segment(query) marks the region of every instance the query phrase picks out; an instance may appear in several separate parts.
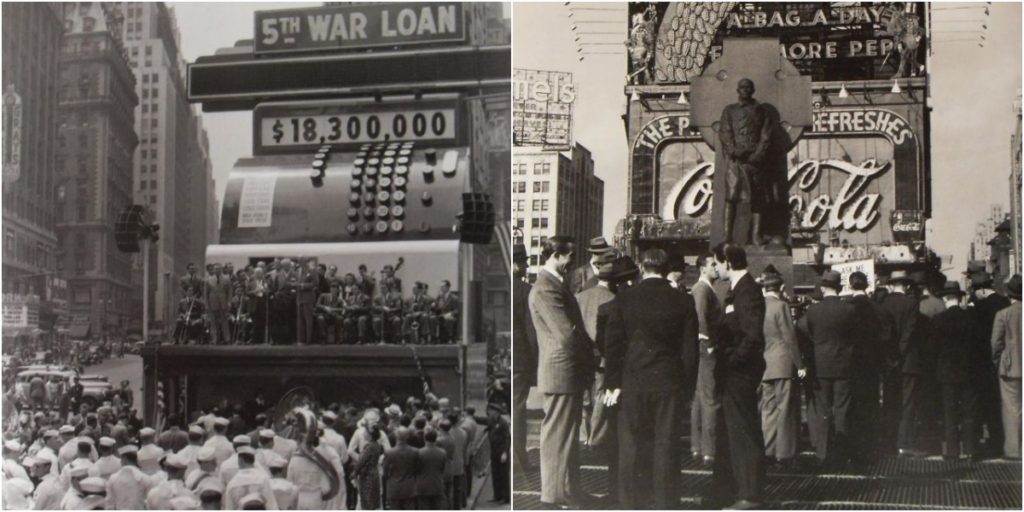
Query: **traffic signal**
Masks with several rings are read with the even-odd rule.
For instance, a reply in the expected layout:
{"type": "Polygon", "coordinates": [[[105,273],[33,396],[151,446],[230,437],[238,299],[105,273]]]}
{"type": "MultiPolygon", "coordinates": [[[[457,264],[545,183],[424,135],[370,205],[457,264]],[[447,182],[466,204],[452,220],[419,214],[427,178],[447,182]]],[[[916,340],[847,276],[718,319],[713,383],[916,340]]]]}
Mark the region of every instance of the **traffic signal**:
{"type": "Polygon", "coordinates": [[[144,207],[140,205],[127,205],[119,215],[115,225],[115,244],[120,252],[133,253],[141,252],[139,241],[148,240],[154,243],[159,240],[158,232],[160,228],[158,224],[147,225],[143,219],[144,207]]]}
{"type": "Polygon", "coordinates": [[[460,241],[464,243],[489,245],[494,230],[495,220],[494,207],[487,194],[477,193],[463,193],[463,210],[459,217],[459,223],[455,228],[460,234],[460,241]]]}
{"type": "Polygon", "coordinates": [[[115,225],[115,242],[117,247],[121,252],[132,253],[140,252],[139,240],[142,227],[144,224],[142,217],[143,209],[142,205],[129,205],[120,213],[115,225]]]}

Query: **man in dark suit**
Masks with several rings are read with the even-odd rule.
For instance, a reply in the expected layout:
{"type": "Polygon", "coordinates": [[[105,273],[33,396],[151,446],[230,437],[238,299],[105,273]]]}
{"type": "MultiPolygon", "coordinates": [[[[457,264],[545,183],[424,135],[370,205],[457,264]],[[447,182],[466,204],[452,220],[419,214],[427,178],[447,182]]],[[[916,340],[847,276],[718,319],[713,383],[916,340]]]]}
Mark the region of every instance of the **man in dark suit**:
{"type": "Polygon", "coordinates": [[[543,248],[540,258],[544,265],[529,296],[530,311],[537,331],[539,353],[538,388],[544,395],[544,418],[541,428],[540,444],[541,466],[541,502],[547,506],[576,507],[581,496],[578,435],[582,419],[582,393],[591,383],[594,375],[593,360],[593,343],[589,338],[577,303],[565,282],[574,252],[574,243],[570,237],[557,235],[548,239],[543,248]]]}
{"type": "Polygon", "coordinates": [[[1021,456],[1021,394],[1022,372],[1022,310],[1021,306],[1022,288],[1021,276],[1017,274],[1012,277],[1007,285],[1007,294],[1012,301],[1010,306],[998,312],[994,321],[991,343],[993,360],[996,366],[1000,382],[1004,439],[1003,458],[1019,461],[1021,456]]]}
{"type": "Polygon", "coordinates": [[[963,442],[963,452],[973,460],[976,456],[975,420],[977,413],[977,397],[974,389],[970,384],[970,377],[977,364],[972,359],[972,321],[969,314],[961,306],[960,302],[965,293],[961,291],[959,282],[950,280],[937,295],[943,300],[946,310],[933,317],[931,323],[932,340],[936,350],[936,378],[940,386],[944,414],[945,446],[944,460],[959,460],[963,442]]]}
{"type": "Polygon", "coordinates": [[[526,445],[527,439],[526,406],[530,388],[537,384],[537,372],[538,358],[537,335],[529,309],[529,295],[532,288],[525,280],[526,271],[528,267],[528,254],[524,244],[515,244],[513,252],[513,363],[512,367],[513,377],[513,434],[515,438],[513,444],[513,469],[524,473],[531,469],[527,457],[526,445]]]}
{"type": "Polygon", "coordinates": [[[438,343],[455,343],[458,339],[458,333],[459,317],[461,309],[459,298],[450,291],[451,285],[448,280],[443,280],[440,284],[439,291],[433,305],[433,310],[434,314],[432,318],[436,331],[437,335],[436,339],[438,343]]]}
{"type": "Polygon", "coordinates": [[[765,463],[764,443],[758,408],[757,390],[765,369],[763,328],[766,308],[764,298],[760,288],[748,273],[746,255],[743,247],[732,244],[720,244],[714,248],[715,258],[723,274],[730,282],[731,289],[726,301],[727,306],[716,349],[717,357],[715,378],[721,405],[710,502],[711,507],[730,506],[734,509],[760,509],[764,493],[765,463]]]}
{"type": "Polygon", "coordinates": [[[269,299],[271,287],[271,282],[265,276],[263,268],[256,268],[253,272],[253,277],[247,282],[246,294],[249,298],[249,313],[253,321],[253,343],[258,344],[263,344],[268,342],[267,329],[267,325],[269,314],[269,299]]]}
{"type": "Polygon", "coordinates": [[[609,245],[604,237],[596,237],[591,240],[586,250],[590,256],[590,261],[585,265],[575,270],[572,274],[570,282],[570,286],[571,292],[575,295],[585,290],[597,285],[596,268],[598,258],[603,254],[609,252],[613,252],[617,255],[617,250],[613,247],[609,245]]]}
{"type": "Polygon", "coordinates": [[[800,396],[796,379],[806,377],[807,371],[797,341],[794,322],[787,302],[781,298],[783,281],[779,274],[768,274],[763,281],[766,309],[764,332],[766,346],[764,356],[766,367],[761,383],[762,399],[761,403],[762,429],[764,434],[766,456],[789,462],[796,454],[800,427],[800,396]]]}
{"type": "Polygon", "coordinates": [[[704,465],[710,465],[714,462],[717,433],[717,426],[720,403],[716,394],[715,377],[716,355],[714,349],[719,327],[724,315],[722,306],[714,289],[714,285],[721,277],[714,254],[706,253],[698,257],[696,262],[701,276],[691,289],[691,294],[694,300],[700,327],[699,336],[699,364],[696,388],[691,413],[691,450],[695,460],[703,457],[704,465]]]}
{"type": "Polygon", "coordinates": [[[816,414],[808,420],[817,422],[820,435],[817,456],[820,462],[844,462],[847,453],[848,417],[851,393],[850,384],[854,346],[857,342],[856,309],[854,305],[841,300],[837,294],[842,288],[841,275],[834,271],[826,271],[820,282],[823,298],[821,302],[810,306],[798,326],[813,343],[813,374],[815,381],[816,414]]]}
{"type": "Polygon", "coordinates": [[[187,288],[191,290],[191,293],[200,298],[204,296],[204,279],[197,274],[197,268],[195,264],[190,261],[187,265],[188,274],[180,279],[180,284],[183,291],[187,288]]]}
{"type": "Polygon", "coordinates": [[[856,323],[858,328],[857,341],[854,347],[851,383],[851,400],[849,420],[850,428],[850,454],[854,462],[870,462],[880,452],[878,438],[881,413],[879,406],[879,383],[885,364],[883,347],[888,346],[892,329],[892,319],[886,310],[867,295],[868,283],[867,276],[861,272],[853,272],[849,278],[849,286],[853,294],[848,300],[855,307],[856,323]]]}
{"type": "Polygon", "coordinates": [[[300,257],[296,275],[297,283],[297,345],[306,345],[312,343],[314,328],[314,311],[316,300],[316,294],[319,287],[319,276],[315,259],[300,257]]]}
{"type": "Polygon", "coordinates": [[[620,402],[619,423],[620,503],[624,509],[645,508],[646,502],[635,492],[639,484],[636,479],[639,466],[647,463],[639,460],[643,444],[653,443],[652,471],[653,483],[653,505],[656,510],[678,506],[679,474],[678,443],[685,399],[684,390],[694,387],[686,381],[696,381],[699,324],[694,306],[666,280],[668,256],[662,249],[651,249],[642,254],[640,264],[644,276],[640,283],[622,292],[612,301],[607,322],[606,350],[605,403],[610,407],[620,402]]]}
{"type": "Polygon", "coordinates": [[[999,378],[991,357],[991,336],[995,318],[998,312],[1010,306],[1010,300],[993,290],[993,279],[984,269],[971,274],[971,310],[975,327],[970,357],[974,364],[972,373],[971,384],[975,389],[975,395],[978,399],[978,417],[977,432],[981,432],[982,427],[986,426],[990,436],[986,446],[986,451],[995,456],[1001,452],[1004,437],[999,396],[999,378]]]}
{"type": "Polygon", "coordinates": [[[444,479],[449,457],[444,450],[436,446],[437,436],[437,431],[429,428],[424,435],[425,446],[418,450],[418,460],[416,478],[416,492],[419,502],[417,508],[424,510],[443,510],[448,508],[448,504],[445,498],[445,486],[444,479]]]}
{"type": "Polygon", "coordinates": [[[224,270],[220,264],[214,264],[213,275],[208,279],[204,288],[206,296],[205,302],[210,321],[211,341],[212,345],[218,345],[222,339],[226,344],[231,341],[230,326],[228,316],[232,291],[231,277],[224,270]]]}
{"type": "Polygon", "coordinates": [[[890,291],[882,301],[882,306],[893,318],[893,331],[890,345],[887,349],[889,366],[883,386],[883,403],[887,417],[888,431],[881,439],[897,438],[898,455],[908,457],[921,457],[927,455],[917,448],[917,434],[918,398],[920,391],[917,386],[923,367],[920,351],[920,335],[918,331],[923,322],[918,302],[913,296],[908,295],[907,290],[911,280],[905,271],[895,270],[888,279],[890,291]]]}

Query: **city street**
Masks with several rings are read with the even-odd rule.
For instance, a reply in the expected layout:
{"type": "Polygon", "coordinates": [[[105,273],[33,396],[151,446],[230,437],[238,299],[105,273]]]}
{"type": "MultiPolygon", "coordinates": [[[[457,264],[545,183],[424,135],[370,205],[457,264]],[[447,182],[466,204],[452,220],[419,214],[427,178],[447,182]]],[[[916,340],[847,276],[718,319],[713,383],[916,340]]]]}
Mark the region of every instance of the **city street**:
{"type": "Polygon", "coordinates": [[[140,413],[144,410],[142,389],[143,379],[143,371],[142,358],[137,355],[126,354],[123,358],[111,358],[98,365],[89,366],[84,369],[84,374],[96,374],[106,376],[110,384],[116,389],[120,388],[120,381],[127,379],[130,383],[130,387],[134,393],[135,406],[140,413]]]}

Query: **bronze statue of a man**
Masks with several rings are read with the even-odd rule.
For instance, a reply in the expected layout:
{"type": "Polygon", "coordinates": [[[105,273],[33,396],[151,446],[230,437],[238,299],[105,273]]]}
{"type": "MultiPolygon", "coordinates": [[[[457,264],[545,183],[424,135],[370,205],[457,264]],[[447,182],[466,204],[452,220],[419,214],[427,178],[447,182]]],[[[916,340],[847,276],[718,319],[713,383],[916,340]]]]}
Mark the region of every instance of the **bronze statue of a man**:
{"type": "Polygon", "coordinates": [[[772,202],[770,195],[773,189],[766,171],[766,158],[772,142],[773,127],[770,113],[767,106],[754,100],[755,85],[750,79],[740,79],[737,90],[739,102],[728,106],[723,110],[718,130],[720,148],[727,162],[726,175],[725,208],[726,240],[732,242],[737,203],[749,203],[752,215],[751,222],[754,243],[760,246],[763,242],[761,230],[762,219],[766,206],[772,202]]]}

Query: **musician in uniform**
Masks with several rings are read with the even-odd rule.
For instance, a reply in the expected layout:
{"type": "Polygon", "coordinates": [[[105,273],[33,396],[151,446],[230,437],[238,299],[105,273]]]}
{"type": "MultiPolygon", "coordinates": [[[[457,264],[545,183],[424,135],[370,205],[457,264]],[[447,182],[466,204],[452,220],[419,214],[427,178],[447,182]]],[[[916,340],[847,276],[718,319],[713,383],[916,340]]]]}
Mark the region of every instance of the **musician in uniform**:
{"type": "Polygon", "coordinates": [[[371,301],[369,296],[353,281],[345,290],[344,309],[342,322],[345,341],[357,339],[359,343],[370,343],[369,336],[371,301]]]}
{"type": "Polygon", "coordinates": [[[383,280],[380,285],[381,295],[373,300],[373,310],[374,316],[372,321],[376,340],[383,342],[385,339],[387,326],[390,325],[390,333],[394,336],[399,333],[402,325],[401,313],[402,309],[402,298],[395,287],[395,283],[391,281],[383,280]]]}
{"type": "Polygon", "coordinates": [[[438,295],[434,302],[432,310],[432,322],[437,342],[442,343],[454,343],[457,339],[458,335],[459,317],[461,310],[460,300],[450,292],[451,285],[448,280],[442,280],[440,286],[440,290],[438,295]]]}
{"type": "Polygon", "coordinates": [[[202,339],[203,332],[204,328],[203,319],[205,311],[205,305],[202,299],[195,295],[193,288],[187,286],[183,289],[185,297],[179,301],[178,311],[179,315],[176,322],[175,335],[175,339],[190,344],[202,339]]]}
{"type": "Polygon", "coordinates": [[[422,344],[427,343],[430,331],[429,326],[429,311],[432,304],[432,299],[426,293],[426,288],[424,283],[416,282],[413,287],[413,295],[411,299],[405,302],[405,310],[403,330],[408,342],[416,344],[422,344]]]}
{"type": "Polygon", "coordinates": [[[329,283],[328,293],[319,295],[316,305],[316,329],[321,342],[325,344],[339,344],[342,336],[342,317],[345,304],[343,298],[339,292],[339,284],[336,280],[329,283]]]}
{"type": "Polygon", "coordinates": [[[234,344],[247,344],[251,337],[251,327],[252,327],[250,298],[245,294],[244,285],[239,284],[234,287],[234,294],[231,299],[230,304],[229,320],[232,327],[232,340],[234,344]]]}

